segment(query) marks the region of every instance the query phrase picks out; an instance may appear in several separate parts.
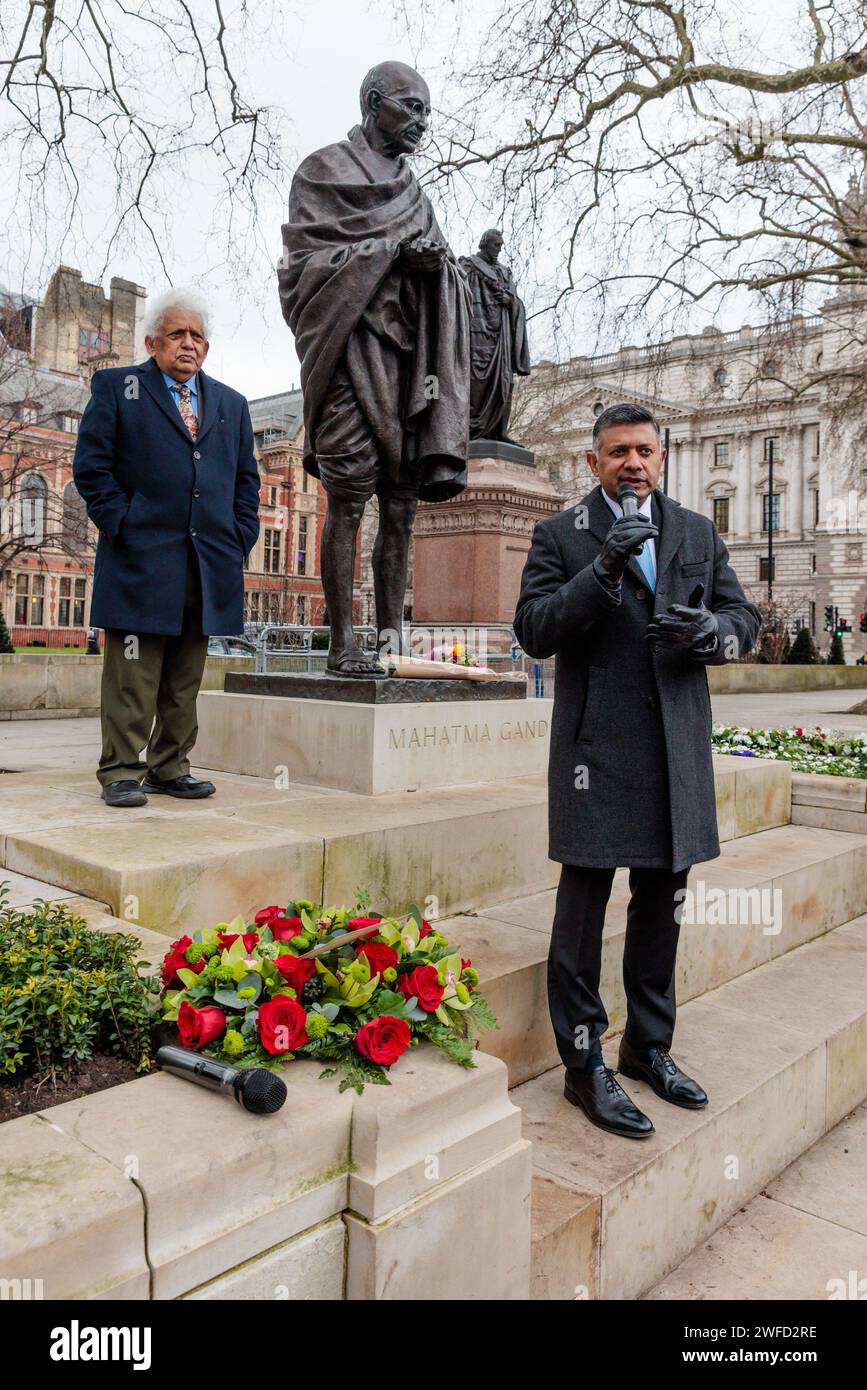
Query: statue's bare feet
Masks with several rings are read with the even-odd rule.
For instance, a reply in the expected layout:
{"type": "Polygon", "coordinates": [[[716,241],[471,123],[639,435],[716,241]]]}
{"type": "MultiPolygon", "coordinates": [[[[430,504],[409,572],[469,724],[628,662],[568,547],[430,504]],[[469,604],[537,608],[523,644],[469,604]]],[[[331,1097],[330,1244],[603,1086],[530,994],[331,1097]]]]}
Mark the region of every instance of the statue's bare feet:
{"type": "Polygon", "coordinates": [[[375,652],[365,652],[356,647],[340,651],[329,651],[326,663],[326,669],[329,673],[346,677],[384,678],[388,673],[380,662],[375,652]]]}

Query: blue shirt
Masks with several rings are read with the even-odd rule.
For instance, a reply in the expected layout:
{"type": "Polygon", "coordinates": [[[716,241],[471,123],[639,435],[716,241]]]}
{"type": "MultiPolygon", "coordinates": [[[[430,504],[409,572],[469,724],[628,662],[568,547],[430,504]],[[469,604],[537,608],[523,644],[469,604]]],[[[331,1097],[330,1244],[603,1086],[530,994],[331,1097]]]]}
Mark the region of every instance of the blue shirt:
{"type": "Polygon", "coordinates": [[[179,382],[163,371],[164,380],[180,412],[181,401],[180,392],[172,388],[185,385],[189,387],[191,395],[191,404],[197,418],[200,418],[198,404],[197,375],[192,376],[185,384],[179,382]]]}

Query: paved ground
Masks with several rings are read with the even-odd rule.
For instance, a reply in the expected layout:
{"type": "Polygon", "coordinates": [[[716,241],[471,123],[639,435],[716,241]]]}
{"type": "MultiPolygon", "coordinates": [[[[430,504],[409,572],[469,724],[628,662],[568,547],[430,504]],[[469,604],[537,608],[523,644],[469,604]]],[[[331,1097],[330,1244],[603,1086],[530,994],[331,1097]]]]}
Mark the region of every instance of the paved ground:
{"type": "Polygon", "coordinates": [[[867,1248],[867,1105],[860,1106],[799,1158],[644,1297],[651,1300],[687,1300],[716,1301],[863,1299],[867,1248]]]}
{"type": "MultiPolygon", "coordinates": [[[[714,719],[723,723],[762,727],[823,726],[867,732],[867,716],[848,713],[852,706],[867,697],[867,677],[865,673],[865,689],[776,694],[713,696],[712,704],[714,719]]],[[[91,768],[95,766],[99,748],[99,722],[96,718],[64,719],[13,720],[0,722],[0,770],[23,770],[91,768]]]]}

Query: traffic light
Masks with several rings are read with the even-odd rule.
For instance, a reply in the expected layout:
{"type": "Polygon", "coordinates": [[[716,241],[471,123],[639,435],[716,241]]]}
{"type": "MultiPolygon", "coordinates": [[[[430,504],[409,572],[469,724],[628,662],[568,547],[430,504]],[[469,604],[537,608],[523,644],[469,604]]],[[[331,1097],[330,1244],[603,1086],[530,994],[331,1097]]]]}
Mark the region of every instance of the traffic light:
{"type": "Polygon", "coordinates": [[[860,632],[867,633],[867,613],[860,613],[860,632]]]}
{"type": "Polygon", "coordinates": [[[830,630],[834,624],[834,610],[831,604],[825,606],[824,613],[824,626],[825,630],[830,630]]]}

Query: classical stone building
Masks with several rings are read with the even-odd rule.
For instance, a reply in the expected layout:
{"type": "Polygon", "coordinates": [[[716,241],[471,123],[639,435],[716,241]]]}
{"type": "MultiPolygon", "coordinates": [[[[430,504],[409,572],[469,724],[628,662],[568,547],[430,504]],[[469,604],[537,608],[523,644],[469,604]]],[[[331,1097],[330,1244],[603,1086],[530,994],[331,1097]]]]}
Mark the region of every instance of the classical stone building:
{"type": "Polygon", "coordinates": [[[859,615],[867,611],[867,477],[861,441],[864,431],[861,344],[867,324],[867,300],[851,296],[828,301],[818,315],[724,333],[714,328],[647,347],[626,346],[607,354],[538,365],[518,396],[519,431],[571,503],[581,497],[594,482],[585,461],[595,415],[614,402],[629,401],[651,407],[671,440],[665,490],[685,506],[714,518],[743,585],[757,602],[768,599],[768,527],[772,525],[772,598],[791,632],[807,623],[823,650],[829,645],[823,622],[825,605],[835,606],[853,630],[843,636],[847,661],[853,661],[867,649],[867,635],[859,631],[859,615]]]}

